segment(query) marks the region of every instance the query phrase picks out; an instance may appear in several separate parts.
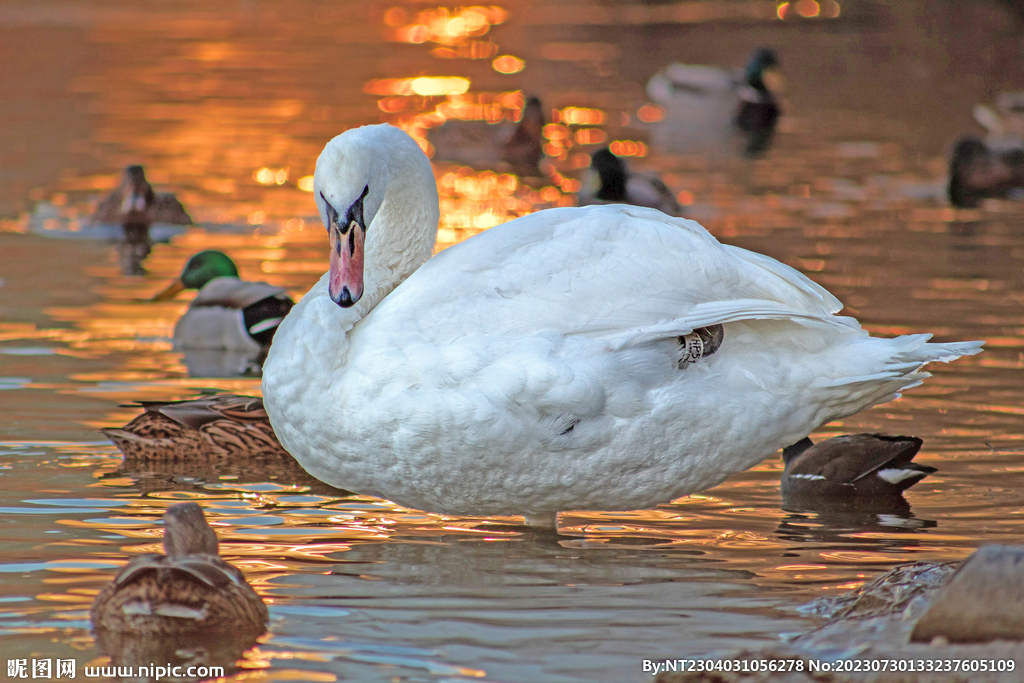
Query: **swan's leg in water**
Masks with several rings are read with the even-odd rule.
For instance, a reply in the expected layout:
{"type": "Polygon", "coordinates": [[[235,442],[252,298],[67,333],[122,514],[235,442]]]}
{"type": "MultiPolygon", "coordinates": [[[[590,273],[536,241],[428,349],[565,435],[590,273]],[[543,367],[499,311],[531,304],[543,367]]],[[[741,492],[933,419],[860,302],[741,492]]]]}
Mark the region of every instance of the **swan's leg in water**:
{"type": "Polygon", "coordinates": [[[557,518],[558,512],[554,513],[532,514],[524,514],[526,526],[553,529],[557,529],[557,518]]]}

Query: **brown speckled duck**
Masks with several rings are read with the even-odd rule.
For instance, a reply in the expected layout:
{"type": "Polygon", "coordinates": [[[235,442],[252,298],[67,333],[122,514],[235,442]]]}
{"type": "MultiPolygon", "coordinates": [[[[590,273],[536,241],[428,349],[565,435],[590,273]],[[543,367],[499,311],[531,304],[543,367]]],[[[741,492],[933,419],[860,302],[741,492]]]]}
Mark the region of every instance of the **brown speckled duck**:
{"type": "Polygon", "coordinates": [[[219,557],[217,536],[206,521],[201,507],[195,503],[183,503],[170,507],[164,515],[165,527],[164,544],[166,555],[148,554],[133,558],[97,596],[90,615],[94,629],[161,636],[200,631],[223,631],[261,633],[265,630],[269,616],[264,602],[246,582],[240,571],[219,557]]]}
{"type": "Polygon", "coordinates": [[[276,438],[260,398],[227,394],[191,400],[171,402],[140,402],[145,411],[122,428],[101,430],[119,449],[126,457],[137,461],[154,460],[179,460],[203,458],[219,458],[290,457],[276,438]]]}
{"type": "Polygon", "coordinates": [[[156,193],[146,178],[143,166],[132,165],[125,168],[120,185],[109,195],[101,201],[91,219],[95,223],[121,224],[127,220],[135,222],[156,223],[166,223],[180,225],[191,225],[193,221],[178,199],[172,193],[156,193]]]}
{"type": "Polygon", "coordinates": [[[91,219],[91,223],[120,224],[122,228],[122,237],[118,246],[122,272],[127,275],[141,275],[145,272],[141,264],[151,251],[150,226],[155,223],[166,223],[189,225],[193,222],[179,201],[171,194],[156,194],[147,180],[142,166],[132,165],[124,170],[121,184],[101,202],[91,219]]]}

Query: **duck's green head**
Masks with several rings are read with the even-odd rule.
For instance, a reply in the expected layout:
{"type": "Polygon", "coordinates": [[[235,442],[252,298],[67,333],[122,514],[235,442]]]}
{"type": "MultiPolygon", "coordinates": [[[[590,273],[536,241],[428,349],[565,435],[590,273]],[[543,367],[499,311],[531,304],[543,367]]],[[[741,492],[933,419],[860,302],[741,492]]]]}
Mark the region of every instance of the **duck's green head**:
{"type": "Polygon", "coordinates": [[[758,90],[768,90],[773,79],[777,77],[778,59],[775,52],[771,49],[762,47],[753,51],[748,59],[744,72],[744,77],[747,84],[758,90]]]}
{"type": "Polygon", "coordinates": [[[215,250],[206,250],[193,255],[186,264],[179,278],[164,290],[152,298],[156,301],[168,300],[184,289],[200,289],[212,280],[219,277],[238,277],[238,270],[233,261],[225,253],[215,250]]]}

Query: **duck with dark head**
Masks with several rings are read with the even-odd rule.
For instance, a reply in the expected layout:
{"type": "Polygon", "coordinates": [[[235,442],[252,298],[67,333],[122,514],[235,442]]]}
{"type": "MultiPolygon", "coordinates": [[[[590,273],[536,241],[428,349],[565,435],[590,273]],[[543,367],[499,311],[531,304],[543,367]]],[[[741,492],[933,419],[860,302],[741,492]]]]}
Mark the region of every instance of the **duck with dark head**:
{"type": "Polygon", "coordinates": [[[759,156],[771,146],[781,110],[774,91],[782,85],[777,72],[779,60],[774,50],[760,46],[750,54],[743,69],[735,71],[705,65],[672,63],[650,78],[647,87],[648,97],[663,109],[663,118],[652,128],[652,144],[667,151],[690,154],[713,154],[759,156]]]}
{"type": "Polygon", "coordinates": [[[797,498],[855,499],[900,498],[903,492],[937,470],[933,467],[911,462],[923,444],[920,438],[908,436],[892,436],[880,434],[853,434],[832,438],[815,444],[807,437],[783,450],[784,472],[781,482],[781,491],[784,499],[797,498]]]}
{"type": "MultiPolygon", "coordinates": [[[[214,364],[200,363],[209,372],[216,370],[216,376],[232,376],[249,372],[256,374],[278,327],[295,303],[283,288],[266,283],[241,280],[236,264],[225,253],[215,250],[205,250],[192,256],[185,265],[180,276],[165,289],[153,297],[154,301],[170,300],[183,290],[192,289],[199,291],[186,312],[176,324],[173,339],[175,349],[190,352],[213,351],[230,353],[213,356],[218,359],[214,364]]],[[[192,375],[203,374],[193,372],[193,363],[186,357],[192,375]]]]}
{"type": "Polygon", "coordinates": [[[744,70],[744,86],[739,91],[741,102],[735,118],[736,127],[747,135],[745,151],[746,156],[758,156],[767,150],[771,143],[780,113],[780,109],[772,92],[766,83],[766,75],[778,66],[778,60],[774,51],[766,48],[758,48],[751,55],[744,70]]]}
{"type": "Polygon", "coordinates": [[[969,208],[978,207],[983,198],[1005,198],[1016,190],[1024,190],[1024,147],[1001,150],[990,149],[980,138],[966,137],[957,142],[950,159],[948,193],[950,203],[957,207],[969,208]]]}
{"type": "Polygon", "coordinates": [[[633,173],[628,168],[624,160],[611,152],[609,148],[602,148],[593,153],[591,161],[591,168],[585,178],[577,200],[580,206],[599,204],[629,204],[654,208],[672,216],[681,216],[681,208],[673,194],[661,179],[654,175],[633,173]]]}

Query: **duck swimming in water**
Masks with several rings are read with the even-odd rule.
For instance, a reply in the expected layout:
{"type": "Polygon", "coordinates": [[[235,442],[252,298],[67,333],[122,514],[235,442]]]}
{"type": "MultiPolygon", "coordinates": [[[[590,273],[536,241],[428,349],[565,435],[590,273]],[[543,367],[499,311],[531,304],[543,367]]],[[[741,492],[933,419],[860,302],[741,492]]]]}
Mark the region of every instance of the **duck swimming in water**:
{"type": "Polygon", "coordinates": [[[261,633],[266,629],[269,614],[263,601],[248,584],[239,570],[220,558],[216,534],[206,521],[201,507],[195,503],[181,503],[168,508],[164,516],[165,525],[164,544],[166,555],[147,554],[134,557],[96,597],[90,615],[95,630],[166,636],[192,632],[212,632],[221,631],[261,633]]]}
{"type": "Polygon", "coordinates": [[[121,224],[126,220],[149,223],[165,223],[179,225],[192,225],[193,221],[179,200],[171,193],[156,193],[146,178],[144,168],[139,165],[132,165],[125,168],[120,185],[109,195],[101,201],[91,219],[93,223],[121,224]]]}
{"type": "Polygon", "coordinates": [[[869,497],[895,497],[937,470],[933,467],[918,464],[911,461],[922,446],[922,440],[916,437],[875,434],[855,434],[831,438],[815,445],[808,437],[783,450],[785,468],[781,483],[782,496],[869,497]]]}
{"type": "Polygon", "coordinates": [[[173,194],[155,192],[147,180],[142,166],[134,165],[125,168],[120,185],[100,203],[90,222],[94,224],[121,224],[122,236],[118,244],[121,269],[125,275],[141,275],[145,272],[141,264],[151,251],[150,227],[155,223],[168,223],[182,225],[191,225],[193,221],[173,194]]]}
{"type": "Polygon", "coordinates": [[[679,153],[731,153],[737,150],[747,156],[759,156],[770,147],[781,110],[769,85],[774,79],[774,70],[778,65],[777,55],[772,49],[758,48],[752,52],[742,72],[738,73],[715,67],[673,63],[652,77],[647,86],[648,97],[665,110],[664,118],[653,127],[652,143],[661,149],[679,153]]]}
{"type": "Polygon", "coordinates": [[[432,512],[460,515],[525,515],[529,524],[553,525],[558,511],[644,509],[716,485],[828,422],[893,399],[928,376],[922,365],[980,352],[981,342],[931,343],[927,334],[873,338],[852,318],[836,316],[843,304],[799,272],[766,256],[721,244],[698,224],[646,208],[618,205],[548,209],[490,229],[431,257],[439,215],[437,188],[429,161],[408,134],[385,124],[352,129],[330,141],[317,161],[313,193],[330,241],[330,269],[291,311],[279,328],[263,370],[264,406],[280,442],[312,475],[334,486],[432,512]]]}
{"type": "Polygon", "coordinates": [[[185,289],[199,290],[187,311],[176,324],[173,338],[175,349],[219,349],[248,352],[254,354],[265,353],[280,323],[295,303],[283,288],[260,282],[244,281],[240,279],[236,265],[226,254],[215,250],[206,250],[193,255],[185,265],[180,276],[165,289],[153,297],[154,301],[169,300],[185,289]]]}
{"type": "Polygon", "coordinates": [[[973,208],[979,206],[983,198],[1005,198],[1015,191],[1024,191],[1024,141],[1020,147],[997,150],[989,147],[986,143],[975,137],[965,137],[958,141],[951,156],[949,170],[948,196],[952,205],[963,208],[973,208]]]}
{"type": "Polygon", "coordinates": [[[631,173],[622,159],[614,154],[607,147],[593,152],[591,164],[591,169],[578,196],[578,202],[580,206],[600,204],[623,203],[654,208],[673,216],[681,215],[682,210],[675,197],[665,184],[656,176],[631,173]]]}
{"type": "Polygon", "coordinates": [[[434,160],[459,163],[479,168],[500,168],[504,166],[520,177],[544,177],[540,164],[544,158],[542,130],[545,124],[545,118],[540,100],[534,96],[525,101],[518,123],[491,123],[480,121],[451,120],[439,127],[429,130],[428,138],[435,150],[434,160]]]}
{"type": "Polygon", "coordinates": [[[187,460],[241,460],[265,457],[288,457],[275,436],[260,398],[230,394],[221,394],[192,400],[165,402],[140,402],[144,412],[121,428],[104,428],[101,432],[114,443],[126,458],[139,462],[154,460],[169,462],[187,460]]]}

